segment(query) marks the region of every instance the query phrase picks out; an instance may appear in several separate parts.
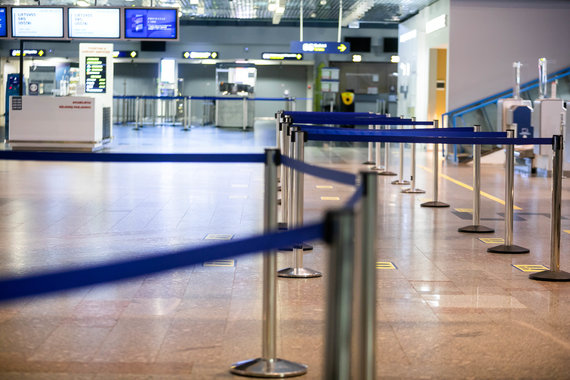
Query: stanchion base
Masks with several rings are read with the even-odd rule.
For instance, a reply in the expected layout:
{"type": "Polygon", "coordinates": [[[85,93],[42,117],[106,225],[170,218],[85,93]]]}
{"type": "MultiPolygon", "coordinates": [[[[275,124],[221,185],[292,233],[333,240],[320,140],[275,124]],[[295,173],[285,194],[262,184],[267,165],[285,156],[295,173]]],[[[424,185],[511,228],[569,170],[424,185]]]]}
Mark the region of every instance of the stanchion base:
{"type": "Polygon", "coordinates": [[[383,170],[385,171],[382,171],[376,174],[379,174],[377,175],[388,176],[395,176],[398,174],[390,171],[383,170]]]}
{"type": "Polygon", "coordinates": [[[400,192],[403,193],[410,194],[414,194],[425,193],[425,190],[420,189],[416,189],[409,188],[405,189],[404,189],[400,192]]]}
{"type": "Polygon", "coordinates": [[[419,206],[423,207],[436,208],[441,208],[450,207],[450,205],[442,202],[436,201],[430,201],[428,202],[423,203],[419,206]]]}
{"type": "Polygon", "coordinates": [[[278,359],[271,360],[260,358],[243,361],[232,364],[230,372],[236,375],[251,377],[266,378],[282,378],[300,376],[307,373],[307,366],[305,365],[277,358],[278,359]]]}
{"type": "Polygon", "coordinates": [[[487,252],[494,253],[515,254],[519,254],[530,253],[529,249],[522,247],[514,245],[500,245],[498,246],[492,247],[487,249],[487,252]]]}
{"type": "Polygon", "coordinates": [[[323,273],[307,268],[286,268],[278,271],[278,277],[295,278],[310,278],[321,277],[323,273]]]}
{"type": "Polygon", "coordinates": [[[544,271],[531,274],[529,276],[530,279],[541,281],[564,282],[570,281],[570,273],[562,271],[557,271],[557,272],[548,270],[550,271],[544,271]]]}
{"type": "Polygon", "coordinates": [[[190,128],[183,128],[182,131],[188,132],[189,130],[190,132],[190,128]]]}
{"type": "Polygon", "coordinates": [[[366,161],[361,164],[366,165],[373,165],[376,163],[372,161],[366,161]]]}
{"type": "Polygon", "coordinates": [[[278,225],[278,230],[287,230],[288,228],[288,226],[286,222],[279,222],[278,225]]]}
{"type": "Polygon", "coordinates": [[[374,166],[369,169],[371,170],[376,171],[380,171],[379,172],[386,170],[385,169],[384,167],[380,167],[374,166]]]}
{"type": "Polygon", "coordinates": [[[491,233],[495,232],[495,230],[491,228],[485,226],[479,225],[471,225],[469,226],[463,227],[458,229],[458,232],[471,233],[491,233]]]}
{"type": "Polygon", "coordinates": [[[409,181],[405,180],[394,180],[396,181],[392,181],[391,184],[396,185],[409,185],[410,183],[409,181]]]}

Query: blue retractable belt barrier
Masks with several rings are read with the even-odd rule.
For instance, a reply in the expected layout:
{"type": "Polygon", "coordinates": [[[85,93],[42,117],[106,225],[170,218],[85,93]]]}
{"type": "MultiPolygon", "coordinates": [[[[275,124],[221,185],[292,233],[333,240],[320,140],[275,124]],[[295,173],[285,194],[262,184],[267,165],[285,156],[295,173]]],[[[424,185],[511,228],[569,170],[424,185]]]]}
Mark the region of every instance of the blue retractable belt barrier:
{"type": "Polygon", "coordinates": [[[0,151],[0,160],[22,160],[45,161],[67,161],[90,162],[183,162],[222,163],[265,163],[265,154],[226,154],[176,153],[81,153],[55,152],[37,152],[15,151],[0,151]]]}
{"type": "Polygon", "coordinates": [[[330,180],[348,185],[355,185],[357,176],[353,174],[326,168],[324,168],[308,164],[302,161],[296,160],[282,154],[281,158],[283,164],[301,172],[314,176],[321,178],[330,180]]]}
{"type": "Polygon", "coordinates": [[[34,295],[44,294],[58,291],[71,289],[157,273],[198,264],[205,262],[256,252],[274,250],[280,247],[297,245],[304,242],[322,238],[324,233],[324,223],[318,223],[285,232],[274,232],[259,236],[207,246],[176,251],[156,256],[145,257],[132,260],[119,261],[106,264],[83,268],[53,272],[17,278],[0,280],[0,301],[4,301],[34,295]]]}
{"type": "Polygon", "coordinates": [[[445,144],[488,145],[525,145],[529,144],[536,145],[552,145],[553,138],[496,138],[474,137],[469,138],[463,137],[448,137],[430,136],[432,137],[401,135],[379,136],[344,134],[321,134],[317,132],[308,131],[307,136],[308,140],[319,141],[336,141],[359,142],[390,142],[428,143],[445,144]]]}
{"type": "Polygon", "coordinates": [[[309,129],[305,131],[309,134],[318,135],[358,136],[401,136],[444,137],[493,137],[507,137],[507,132],[482,132],[458,131],[454,128],[447,128],[445,129],[413,130],[402,130],[398,129],[390,130],[365,130],[359,129],[355,130],[339,129],[332,130],[328,129],[309,129]]]}
{"type": "MultiPolygon", "coordinates": [[[[357,131],[367,131],[373,133],[396,133],[403,132],[418,133],[438,131],[449,131],[455,133],[475,132],[473,127],[445,128],[435,128],[407,129],[386,129],[378,130],[374,129],[358,128],[335,126],[334,127],[323,125],[306,124],[302,124],[294,123],[292,126],[301,128],[303,130],[312,130],[335,131],[344,131],[348,132],[357,131]]],[[[488,131],[483,133],[489,133],[488,131]]]]}
{"type": "Polygon", "coordinates": [[[389,118],[373,116],[375,117],[355,117],[351,118],[345,117],[330,117],[308,116],[306,117],[292,117],[293,124],[294,123],[323,124],[329,124],[336,125],[334,124],[355,125],[425,125],[432,126],[433,122],[421,121],[412,121],[411,119],[389,118]]]}
{"type": "Polygon", "coordinates": [[[358,201],[362,198],[363,192],[363,186],[361,185],[359,186],[358,186],[354,193],[344,206],[346,208],[353,208],[358,201]]]}

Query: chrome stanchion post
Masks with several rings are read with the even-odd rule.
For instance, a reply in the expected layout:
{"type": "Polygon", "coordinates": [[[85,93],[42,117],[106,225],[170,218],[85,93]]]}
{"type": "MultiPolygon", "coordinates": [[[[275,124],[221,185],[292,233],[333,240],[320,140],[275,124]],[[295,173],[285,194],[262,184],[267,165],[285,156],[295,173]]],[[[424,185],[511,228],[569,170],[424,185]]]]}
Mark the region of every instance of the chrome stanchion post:
{"type": "Polygon", "coordinates": [[[354,297],[360,299],[358,312],[356,314],[360,316],[358,334],[358,364],[356,370],[360,380],[375,380],[376,314],[376,243],[378,196],[378,180],[376,172],[361,172],[361,182],[363,190],[360,212],[360,241],[359,258],[356,262],[360,268],[355,274],[355,280],[360,282],[360,286],[356,287],[360,291],[354,297]]]}
{"type": "MultiPolygon", "coordinates": [[[[276,273],[277,259],[274,251],[264,252],[263,261],[263,278],[262,357],[239,362],[232,364],[230,372],[239,375],[253,377],[278,378],[290,377],[304,375],[307,371],[307,366],[305,365],[277,358],[276,354],[277,322],[277,288],[276,273]]],[[[280,155],[276,148],[266,149],[265,176],[265,188],[264,201],[265,205],[264,216],[264,232],[276,231],[277,227],[277,192],[276,179],[277,167],[280,155]]]]}
{"type": "MultiPolygon", "coordinates": [[[[396,185],[409,185],[410,181],[404,180],[404,143],[399,143],[399,179],[391,182],[391,184],[396,185]]],[[[399,127],[400,131],[403,127],[401,124],[399,127]]]]}
{"type": "Polygon", "coordinates": [[[329,264],[329,275],[327,295],[327,313],[323,378],[329,380],[347,380],[351,378],[351,346],[352,324],[353,273],[354,261],[354,225],[355,219],[353,210],[344,209],[327,213],[325,224],[325,241],[330,245],[329,264]]]}
{"type": "MultiPolygon", "coordinates": [[[[445,203],[438,200],[438,187],[439,175],[438,171],[439,169],[438,144],[434,142],[433,153],[433,171],[434,175],[433,182],[434,182],[433,189],[433,201],[426,202],[421,204],[421,207],[440,208],[449,207],[450,205],[445,203]]],[[[435,128],[438,128],[438,121],[434,119],[433,123],[435,128]]]]}
{"type": "MultiPolygon", "coordinates": [[[[282,129],[281,122],[282,112],[284,111],[279,111],[275,114],[276,124],[276,145],[277,149],[281,152],[282,146],[281,147],[281,143],[282,135],[281,137],[282,129]]],[[[277,182],[280,183],[281,179],[281,172],[279,169],[277,172],[277,182]]],[[[281,191],[280,185],[277,191],[281,191]]]]}
{"type": "MultiPolygon", "coordinates": [[[[382,167],[381,162],[381,142],[376,142],[375,144],[374,142],[375,148],[375,166],[371,168],[373,170],[380,171],[384,170],[384,167],[382,167]]],[[[381,126],[376,124],[375,128],[376,130],[380,130],[381,126]]],[[[371,144],[373,143],[368,143],[371,144]]]]}
{"type": "Polygon", "coordinates": [[[243,97],[242,110],[243,113],[242,124],[244,132],[247,128],[248,112],[247,102],[247,98],[245,97],[243,97]]]}
{"type": "MultiPolygon", "coordinates": [[[[375,164],[373,155],[373,151],[374,145],[373,147],[373,142],[369,142],[368,145],[368,152],[367,160],[362,164],[367,165],[373,165],[375,164]]],[[[374,128],[374,126],[373,125],[369,125],[368,128],[368,130],[373,130],[374,128]]]]}
{"type": "Polygon", "coordinates": [[[560,250],[561,228],[561,207],[563,167],[563,138],[560,134],[553,136],[553,148],[554,152],[553,159],[552,190],[551,228],[551,241],[550,270],[534,273],[529,276],[530,279],[545,281],[570,281],[570,273],[560,270],[560,250]]]}
{"type": "MultiPolygon", "coordinates": [[[[289,187],[292,189],[292,195],[290,199],[290,226],[297,227],[301,227],[303,223],[304,195],[304,174],[298,170],[292,170],[292,186],[289,187]]],[[[322,276],[322,273],[308,268],[303,268],[303,251],[312,249],[312,246],[301,244],[293,246],[294,266],[280,270],[278,273],[280,277],[295,278],[312,278],[322,276]]],[[[291,140],[294,152],[293,158],[300,161],[304,161],[304,146],[305,132],[299,131],[297,127],[293,127],[291,140]]]]}
{"type": "Polygon", "coordinates": [[[139,115],[140,107],[139,103],[140,103],[138,95],[135,99],[135,113],[134,111],[135,117],[135,128],[134,126],[133,130],[139,130],[139,115]]]}
{"type": "MultiPolygon", "coordinates": [[[[390,176],[396,176],[397,174],[389,170],[390,149],[390,144],[387,140],[384,144],[385,148],[384,153],[384,170],[380,171],[377,175],[390,176]]],[[[385,124],[384,129],[386,130],[390,129],[387,124],[386,126],[385,124]]],[[[386,116],[388,119],[390,116],[388,113],[386,116]]]]}
{"type": "Polygon", "coordinates": [[[183,130],[185,131],[189,131],[190,130],[191,122],[191,98],[192,97],[188,96],[184,98],[184,126],[183,130]]]}
{"type": "MultiPolygon", "coordinates": [[[[496,230],[485,226],[480,225],[480,172],[481,150],[481,144],[473,144],[473,200],[472,221],[472,225],[466,226],[458,229],[459,232],[474,233],[492,233],[496,230]]],[[[481,128],[480,125],[474,125],[474,132],[480,132],[481,128]]]]}
{"type": "MultiPolygon", "coordinates": [[[[529,249],[522,247],[513,244],[513,225],[514,215],[513,211],[514,205],[514,144],[508,144],[506,148],[506,167],[505,196],[505,238],[504,244],[487,249],[487,252],[495,253],[518,254],[529,253],[529,249]]],[[[507,132],[507,138],[515,138],[514,130],[510,129],[507,132]]]]}
{"type": "MultiPolygon", "coordinates": [[[[410,177],[411,187],[409,188],[404,189],[400,192],[404,193],[411,194],[421,193],[425,193],[425,190],[419,189],[415,187],[416,179],[416,143],[412,143],[411,150],[411,172],[410,177]]],[[[415,118],[412,118],[412,121],[415,121],[415,118]]],[[[415,129],[415,125],[413,125],[412,128],[415,129]]]]}

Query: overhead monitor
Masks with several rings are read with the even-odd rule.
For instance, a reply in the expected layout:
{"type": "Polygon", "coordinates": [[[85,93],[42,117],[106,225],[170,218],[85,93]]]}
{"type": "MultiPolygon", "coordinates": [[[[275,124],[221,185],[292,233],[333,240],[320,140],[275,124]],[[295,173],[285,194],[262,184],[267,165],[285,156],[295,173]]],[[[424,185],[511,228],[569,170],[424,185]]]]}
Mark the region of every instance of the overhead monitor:
{"type": "Polygon", "coordinates": [[[178,10],[170,8],[125,8],[124,12],[125,38],[128,39],[166,40],[178,40],[178,10]]]}
{"type": "Polygon", "coordinates": [[[11,7],[12,15],[12,37],[17,38],[64,38],[64,9],[61,7],[11,7]]]}
{"type": "Polygon", "coordinates": [[[7,30],[8,32],[7,23],[7,8],[5,7],[0,7],[0,38],[3,37],[7,37],[7,30]]]}
{"type": "Polygon", "coordinates": [[[120,8],[86,8],[78,7],[78,8],[68,8],[68,34],[69,38],[109,39],[120,39],[120,8]]]}

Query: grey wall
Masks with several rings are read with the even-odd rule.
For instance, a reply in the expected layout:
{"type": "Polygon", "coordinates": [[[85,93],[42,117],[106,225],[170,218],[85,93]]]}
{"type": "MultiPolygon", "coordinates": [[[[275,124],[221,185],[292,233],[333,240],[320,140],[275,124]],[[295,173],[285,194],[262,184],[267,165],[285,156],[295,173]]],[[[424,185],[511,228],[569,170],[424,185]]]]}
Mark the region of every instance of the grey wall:
{"type": "Polygon", "coordinates": [[[157,88],[156,83],[156,79],[158,76],[158,64],[154,63],[118,63],[114,65],[114,95],[156,95],[157,88]]]}
{"type": "Polygon", "coordinates": [[[570,66],[570,53],[568,36],[570,36],[570,1],[542,1],[470,0],[452,0],[450,20],[448,109],[453,109],[514,86],[513,61],[521,61],[524,65],[521,70],[522,82],[538,78],[537,61],[540,57],[548,58],[549,73],[570,66]]]}

